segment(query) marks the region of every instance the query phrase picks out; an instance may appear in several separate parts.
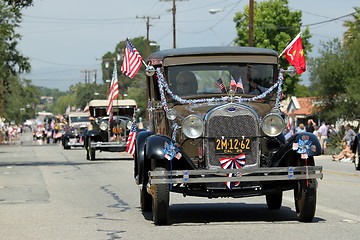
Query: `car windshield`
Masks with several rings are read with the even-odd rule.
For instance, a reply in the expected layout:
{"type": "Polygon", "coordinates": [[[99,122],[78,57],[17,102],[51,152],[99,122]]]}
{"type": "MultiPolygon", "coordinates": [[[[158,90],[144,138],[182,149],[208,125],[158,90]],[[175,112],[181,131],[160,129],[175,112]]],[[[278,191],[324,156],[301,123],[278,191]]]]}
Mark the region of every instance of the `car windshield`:
{"type": "Polygon", "coordinates": [[[192,65],[172,66],[168,67],[168,84],[173,93],[181,96],[195,96],[199,95],[228,93],[231,89],[238,94],[247,94],[258,95],[265,91],[274,84],[274,78],[276,71],[276,65],[266,64],[232,64],[220,64],[192,65]]]}
{"type": "Polygon", "coordinates": [[[78,116],[76,117],[70,117],[72,123],[83,122],[88,122],[90,121],[88,116],[78,116]]]}

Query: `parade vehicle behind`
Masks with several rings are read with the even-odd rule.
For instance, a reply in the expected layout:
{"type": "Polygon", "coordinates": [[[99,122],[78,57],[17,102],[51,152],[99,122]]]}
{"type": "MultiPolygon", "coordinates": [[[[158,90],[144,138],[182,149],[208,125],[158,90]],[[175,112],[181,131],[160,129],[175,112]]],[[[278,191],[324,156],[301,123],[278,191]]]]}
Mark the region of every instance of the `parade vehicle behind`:
{"type": "Polygon", "coordinates": [[[147,120],[149,124],[149,130],[137,132],[134,161],[134,178],[140,189],[140,205],[143,212],[152,212],[153,220],[156,225],[169,224],[169,206],[170,192],[179,193],[185,196],[194,196],[211,198],[226,197],[238,198],[264,195],[269,209],[280,209],[282,202],[283,191],[293,190],[298,221],[310,222],[315,215],[317,179],[322,177],[322,167],[315,165],[314,156],[321,155],[321,148],[317,137],[311,133],[298,133],[286,141],[283,132],[285,125],[285,117],[280,109],[281,89],[284,73],[295,74],[294,69],[284,70],[278,68],[278,55],[274,50],[248,47],[200,47],[165,50],[150,54],[146,73],[147,97],[147,120]],[[190,84],[190,90],[184,92],[182,88],[190,84]]]}
{"type": "Polygon", "coordinates": [[[65,128],[65,132],[62,137],[62,144],[64,149],[71,149],[71,147],[84,147],[85,134],[87,130],[90,123],[90,118],[89,120],[90,115],[89,112],[71,112],[66,114],[65,115],[65,120],[66,124],[65,128]]]}
{"type": "Polygon", "coordinates": [[[85,142],[85,146],[87,154],[86,157],[89,160],[96,160],[96,151],[121,152],[126,150],[126,141],[130,131],[132,120],[137,109],[136,101],[131,99],[124,100],[113,100],[113,117],[112,122],[106,111],[108,104],[108,100],[93,100],[89,102],[89,109],[91,120],[89,129],[86,133],[85,142]]]}

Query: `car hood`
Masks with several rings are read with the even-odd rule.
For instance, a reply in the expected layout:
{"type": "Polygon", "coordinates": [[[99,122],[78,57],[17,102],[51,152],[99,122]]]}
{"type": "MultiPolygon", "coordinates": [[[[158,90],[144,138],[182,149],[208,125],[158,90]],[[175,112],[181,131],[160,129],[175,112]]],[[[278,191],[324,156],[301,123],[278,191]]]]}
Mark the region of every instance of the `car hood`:
{"type": "MultiPolygon", "coordinates": [[[[220,102],[216,103],[199,103],[195,104],[175,105],[171,109],[175,110],[180,118],[184,118],[190,115],[197,115],[203,118],[206,114],[208,112],[212,109],[216,107],[228,104],[230,103],[226,102],[218,103],[220,102]]],[[[273,106],[270,104],[265,104],[262,102],[249,102],[247,103],[232,103],[235,104],[244,105],[249,107],[253,109],[258,115],[259,117],[263,117],[268,113],[269,113],[273,106]]]]}

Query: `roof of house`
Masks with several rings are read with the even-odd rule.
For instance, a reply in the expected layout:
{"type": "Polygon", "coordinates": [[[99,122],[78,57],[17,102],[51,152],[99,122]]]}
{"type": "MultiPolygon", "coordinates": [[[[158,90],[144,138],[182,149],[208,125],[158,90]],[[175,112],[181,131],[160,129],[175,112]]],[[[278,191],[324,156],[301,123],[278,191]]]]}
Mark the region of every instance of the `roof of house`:
{"type": "Polygon", "coordinates": [[[314,100],[318,99],[315,97],[306,97],[300,98],[292,97],[287,109],[285,112],[285,114],[289,114],[290,113],[296,115],[310,115],[316,112],[318,112],[319,111],[315,109],[314,100]]]}

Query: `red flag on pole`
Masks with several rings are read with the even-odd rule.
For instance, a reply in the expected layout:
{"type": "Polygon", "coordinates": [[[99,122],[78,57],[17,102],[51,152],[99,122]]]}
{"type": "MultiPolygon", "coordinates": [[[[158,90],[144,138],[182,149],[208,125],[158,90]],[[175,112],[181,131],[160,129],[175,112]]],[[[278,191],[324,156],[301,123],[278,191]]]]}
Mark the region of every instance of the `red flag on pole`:
{"type": "Polygon", "coordinates": [[[133,78],[136,74],[140,68],[142,64],[142,58],[137,49],[133,46],[131,42],[127,39],[126,41],[126,45],[124,57],[122,65],[121,70],[125,75],[131,78],[133,78]]]}
{"type": "Polygon", "coordinates": [[[118,89],[118,85],[117,70],[116,61],[114,61],[114,67],[113,74],[111,82],[109,95],[108,98],[107,115],[110,115],[109,122],[112,122],[113,118],[113,101],[118,97],[119,93],[118,89]]]}
{"type": "Polygon", "coordinates": [[[306,71],[306,64],[302,42],[300,35],[301,34],[298,34],[285,50],[285,56],[289,63],[295,67],[298,74],[300,74],[306,71]]]}

